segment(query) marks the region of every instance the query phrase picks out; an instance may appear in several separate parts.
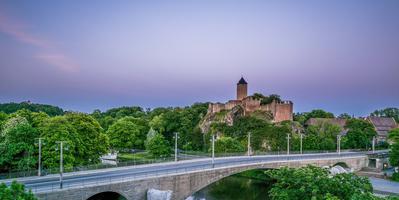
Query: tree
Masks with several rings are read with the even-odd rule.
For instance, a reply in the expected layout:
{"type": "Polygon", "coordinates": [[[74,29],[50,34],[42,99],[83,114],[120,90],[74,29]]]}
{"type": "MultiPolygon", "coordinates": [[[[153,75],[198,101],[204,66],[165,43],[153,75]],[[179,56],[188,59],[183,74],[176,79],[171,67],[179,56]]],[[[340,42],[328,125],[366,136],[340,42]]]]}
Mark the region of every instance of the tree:
{"type": "Polygon", "coordinates": [[[367,178],[359,177],[354,174],[339,174],[331,177],[331,176],[327,170],[322,168],[312,166],[302,167],[303,168],[294,169],[285,167],[277,170],[271,170],[264,172],[274,179],[274,183],[270,191],[270,197],[275,200],[286,199],[298,200],[336,199],[350,199],[355,196],[367,194],[372,194],[372,186],[367,178]]]}
{"type": "MultiPolygon", "coordinates": [[[[215,152],[218,153],[237,152],[241,152],[245,151],[244,147],[242,145],[239,141],[233,138],[229,137],[221,137],[215,141],[215,152]]],[[[210,149],[209,149],[210,151],[212,150],[210,149]]]]}
{"type": "Polygon", "coordinates": [[[310,112],[298,113],[294,114],[294,121],[298,121],[299,122],[303,125],[311,118],[334,118],[334,114],[330,112],[325,111],[321,109],[315,109],[310,112]]]}
{"type": "Polygon", "coordinates": [[[343,113],[341,114],[336,118],[345,119],[350,119],[353,117],[347,113],[343,113]]]}
{"type": "Polygon", "coordinates": [[[26,109],[32,112],[43,112],[51,116],[63,115],[65,113],[64,112],[61,108],[54,106],[42,104],[36,104],[28,102],[23,102],[19,103],[8,103],[0,104],[0,111],[4,112],[5,113],[10,114],[22,109],[26,109]]]}
{"type": "Polygon", "coordinates": [[[35,155],[36,151],[34,146],[35,138],[37,138],[39,134],[37,130],[31,126],[25,118],[17,116],[7,120],[2,131],[0,135],[0,171],[7,171],[13,169],[20,170],[24,170],[33,168],[36,164],[36,157],[35,155]]]}
{"type": "Polygon", "coordinates": [[[347,127],[348,131],[345,137],[345,141],[342,145],[346,148],[356,148],[354,149],[362,148],[362,149],[370,146],[372,138],[377,134],[372,124],[367,121],[359,119],[349,119],[346,124],[346,129],[347,127]]]}
{"type": "Polygon", "coordinates": [[[162,134],[156,133],[158,134],[156,134],[146,142],[146,150],[150,153],[155,157],[166,157],[170,156],[171,150],[171,149],[168,142],[162,134]]]}
{"type": "Polygon", "coordinates": [[[107,135],[103,133],[103,131],[99,123],[94,118],[89,115],[81,113],[67,113],[66,115],[54,117],[47,120],[43,123],[42,132],[42,136],[47,144],[42,147],[43,155],[43,163],[45,167],[59,167],[59,146],[56,141],[65,141],[64,160],[64,166],[69,167],[98,163],[101,155],[105,154],[108,150],[109,144],[107,135]]]}
{"type": "Polygon", "coordinates": [[[3,200],[38,200],[30,190],[28,191],[26,190],[24,185],[16,182],[17,181],[13,181],[9,187],[4,183],[1,183],[0,186],[0,199],[3,200]]]}
{"type": "Polygon", "coordinates": [[[2,130],[3,124],[5,123],[9,116],[5,113],[4,112],[0,112],[0,133],[2,130]]]}
{"type": "Polygon", "coordinates": [[[371,116],[386,117],[390,117],[394,118],[397,123],[399,123],[399,108],[384,108],[386,109],[376,110],[372,113],[370,114],[371,116]]]}
{"type": "Polygon", "coordinates": [[[112,125],[109,128],[107,132],[110,140],[110,144],[113,149],[125,150],[128,149],[142,149],[144,146],[144,142],[146,135],[145,135],[148,131],[148,127],[146,122],[141,119],[136,118],[132,117],[125,117],[120,119],[112,125]]]}
{"type": "Polygon", "coordinates": [[[338,134],[342,131],[340,127],[336,125],[327,122],[323,123],[320,123],[315,125],[311,125],[307,127],[306,132],[306,139],[304,139],[304,148],[308,150],[331,150],[335,149],[336,145],[336,139],[338,134]]]}
{"type": "Polygon", "coordinates": [[[388,138],[392,141],[392,145],[391,143],[390,147],[389,157],[391,165],[394,166],[398,167],[399,165],[399,128],[395,128],[397,129],[391,129],[393,130],[389,131],[388,138]]]}

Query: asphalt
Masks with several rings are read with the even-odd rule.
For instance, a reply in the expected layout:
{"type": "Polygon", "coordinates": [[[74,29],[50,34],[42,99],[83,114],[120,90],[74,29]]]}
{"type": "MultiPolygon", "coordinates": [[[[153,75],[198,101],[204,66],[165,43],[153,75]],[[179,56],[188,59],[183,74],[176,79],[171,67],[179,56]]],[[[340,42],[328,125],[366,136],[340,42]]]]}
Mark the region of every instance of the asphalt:
{"type": "MultiPolygon", "coordinates": [[[[216,158],[213,165],[211,158],[204,158],[191,160],[145,165],[115,168],[102,170],[94,170],[82,172],[68,173],[63,174],[63,188],[71,188],[88,186],[89,185],[104,184],[113,182],[124,181],[135,179],[141,179],[149,177],[169,175],[170,174],[184,173],[201,170],[208,170],[213,168],[230,167],[230,166],[254,164],[261,162],[274,162],[292,160],[305,160],[322,159],[363,156],[367,153],[364,152],[341,152],[341,154],[333,153],[304,154],[288,155],[277,155],[255,156],[250,157],[246,156],[216,158]]],[[[24,184],[35,193],[42,193],[60,189],[60,180],[59,175],[48,175],[50,176],[22,178],[3,180],[0,181],[9,185],[13,179],[24,184]]]]}

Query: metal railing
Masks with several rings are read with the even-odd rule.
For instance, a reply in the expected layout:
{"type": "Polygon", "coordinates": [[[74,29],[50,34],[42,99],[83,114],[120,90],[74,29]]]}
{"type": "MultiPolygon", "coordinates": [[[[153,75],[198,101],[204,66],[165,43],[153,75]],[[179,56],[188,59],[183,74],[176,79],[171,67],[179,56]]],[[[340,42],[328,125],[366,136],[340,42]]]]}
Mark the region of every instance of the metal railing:
{"type": "MultiPolygon", "coordinates": [[[[170,162],[174,161],[174,156],[169,156],[171,157],[152,159],[139,159],[121,162],[117,162],[116,165],[102,164],[101,163],[97,164],[83,166],[71,167],[65,167],[64,170],[65,173],[75,172],[79,172],[92,170],[105,169],[121,167],[133,166],[149,164],[170,162]]],[[[11,171],[7,173],[0,173],[0,180],[5,179],[10,179],[26,177],[32,177],[38,175],[38,169],[31,169],[33,170],[15,171],[11,171]]],[[[179,151],[179,160],[191,160],[207,158],[212,157],[210,152],[180,151],[179,151]]],[[[254,151],[250,156],[265,155],[285,155],[288,153],[285,151],[254,151]]],[[[247,156],[247,152],[243,152],[229,153],[215,153],[216,158],[222,157],[226,157],[247,156]]],[[[41,175],[44,176],[59,173],[59,168],[42,169],[41,175]]],[[[316,151],[303,151],[303,154],[318,153],[333,153],[337,151],[333,150],[318,150],[316,151]]],[[[349,149],[347,150],[341,150],[341,152],[360,152],[360,149],[349,149]]],[[[300,151],[290,151],[290,155],[296,155],[300,154],[300,151]]]]}
{"type": "MultiPolygon", "coordinates": [[[[323,154],[319,155],[315,154],[289,155],[273,156],[258,157],[258,159],[252,159],[255,157],[241,157],[237,160],[229,160],[225,162],[219,162],[212,165],[210,160],[204,161],[192,166],[179,167],[177,163],[176,168],[169,168],[161,169],[155,168],[154,170],[150,171],[126,173],[99,178],[95,176],[89,177],[79,181],[73,180],[70,181],[66,180],[63,183],[63,189],[77,188],[81,187],[102,185],[128,181],[133,181],[139,179],[143,179],[151,177],[157,177],[190,172],[194,172],[200,170],[210,170],[214,172],[218,169],[225,167],[237,167],[243,165],[254,165],[275,162],[299,160],[313,160],[341,158],[365,155],[365,152],[353,152],[351,153],[345,153],[339,154],[335,153],[323,154]]],[[[59,191],[59,182],[55,181],[42,183],[32,185],[26,184],[26,187],[36,193],[41,193],[59,191]]]]}

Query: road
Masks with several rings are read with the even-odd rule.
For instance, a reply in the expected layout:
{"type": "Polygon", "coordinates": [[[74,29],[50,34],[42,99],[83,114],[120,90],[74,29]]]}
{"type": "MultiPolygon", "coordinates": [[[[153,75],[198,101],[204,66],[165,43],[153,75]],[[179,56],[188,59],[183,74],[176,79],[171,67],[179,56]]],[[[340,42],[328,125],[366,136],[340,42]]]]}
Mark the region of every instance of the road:
{"type": "MultiPolygon", "coordinates": [[[[233,157],[216,158],[212,166],[212,159],[209,158],[183,161],[144,165],[125,167],[80,172],[68,173],[64,174],[63,179],[63,188],[81,187],[90,185],[103,184],[108,182],[112,182],[136,179],[148,177],[152,177],[162,175],[180,173],[221,167],[226,167],[244,164],[255,164],[261,162],[270,162],[292,160],[308,160],[317,159],[354,157],[359,156],[364,156],[366,152],[341,152],[341,154],[333,153],[304,154],[288,155],[276,155],[254,156],[249,157],[245,156],[233,157]]],[[[38,177],[22,178],[14,179],[19,182],[24,183],[27,188],[31,189],[35,193],[40,193],[47,192],[59,189],[60,186],[59,175],[48,175],[50,176],[38,177]]],[[[12,180],[8,179],[9,180],[1,180],[0,182],[5,182],[6,184],[10,184],[12,180]]]]}

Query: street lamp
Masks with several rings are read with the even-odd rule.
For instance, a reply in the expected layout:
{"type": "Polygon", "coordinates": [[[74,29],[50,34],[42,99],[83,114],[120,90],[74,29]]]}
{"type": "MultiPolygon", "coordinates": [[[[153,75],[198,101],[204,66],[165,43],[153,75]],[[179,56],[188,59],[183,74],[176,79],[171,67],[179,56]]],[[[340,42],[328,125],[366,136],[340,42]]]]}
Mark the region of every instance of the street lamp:
{"type": "Polygon", "coordinates": [[[372,152],[375,153],[375,136],[373,136],[372,141],[372,152]]]}
{"type": "Polygon", "coordinates": [[[301,132],[300,137],[300,154],[303,154],[303,145],[302,147],[303,141],[303,135],[301,132]]]}
{"type": "Polygon", "coordinates": [[[251,156],[251,132],[248,132],[248,148],[247,146],[248,152],[248,156],[251,156]]]}
{"type": "Polygon", "coordinates": [[[341,152],[341,135],[337,135],[337,153],[340,154],[341,152]]]}
{"type": "Polygon", "coordinates": [[[215,140],[215,136],[213,133],[212,138],[212,169],[214,166],[214,146],[215,140]]]}
{"type": "Polygon", "coordinates": [[[56,143],[60,144],[60,189],[64,188],[63,187],[63,144],[67,141],[57,141],[56,143]]]}
{"type": "Polygon", "coordinates": [[[290,136],[288,132],[287,137],[287,155],[289,155],[290,151],[290,136]]]}
{"type": "Polygon", "coordinates": [[[38,167],[38,176],[41,176],[41,156],[42,146],[42,142],[43,138],[35,138],[38,139],[39,152],[38,167]]]}
{"type": "Polygon", "coordinates": [[[178,160],[177,154],[178,154],[177,144],[178,136],[178,132],[175,132],[175,162],[179,161],[178,160]]]}

